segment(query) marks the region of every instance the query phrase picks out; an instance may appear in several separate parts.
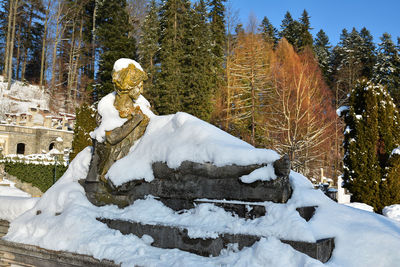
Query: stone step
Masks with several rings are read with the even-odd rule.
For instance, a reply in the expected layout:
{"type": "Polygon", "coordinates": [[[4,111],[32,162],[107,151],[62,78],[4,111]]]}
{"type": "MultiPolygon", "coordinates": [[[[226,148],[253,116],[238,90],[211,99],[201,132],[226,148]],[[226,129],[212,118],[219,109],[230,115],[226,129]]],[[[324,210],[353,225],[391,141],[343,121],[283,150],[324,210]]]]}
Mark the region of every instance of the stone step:
{"type": "Polygon", "coordinates": [[[68,267],[87,266],[110,267],[120,266],[111,261],[105,260],[100,261],[90,256],[62,251],[57,251],[49,250],[34,246],[11,242],[0,239],[0,266],[15,266],[34,267],[68,267]]]}
{"type": "Polygon", "coordinates": [[[0,238],[7,234],[9,226],[9,222],[4,220],[0,220],[0,238]]]}
{"type": "MultiPolygon", "coordinates": [[[[148,225],[135,222],[98,218],[99,221],[106,224],[109,228],[118,230],[123,234],[133,234],[141,238],[145,234],[151,236],[154,241],[152,245],[156,247],[173,249],[171,248],[176,248],[203,256],[219,256],[222,249],[227,248],[227,244],[237,243],[239,248],[250,247],[256,242],[260,240],[261,236],[238,234],[220,234],[218,238],[190,238],[187,233],[187,229],[181,229],[176,227],[160,225],[148,225]]],[[[300,241],[280,240],[297,250],[324,263],[328,261],[332,254],[334,247],[334,238],[320,239],[314,243],[300,241]]]]}
{"type": "MultiPolygon", "coordinates": [[[[155,198],[162,202],[166,206],[176,211],[186,210],[194,208],[196,204],[209,203],[222,208],[226,211],[231,212],[237,215],[242,218],[251,219],[261,217],[266,215],[266,210],[264,205],[258,203],[243,201],[218,200],[210,199],[196,199],[192,201],[187,199],[165,198],[155,198]]],[[[311,206],[307,207],[300,207],[296,209],[299,213],[301,217],[308,221],[311,219],[314,214],[315,210],[317,206],[311,206]]]]}

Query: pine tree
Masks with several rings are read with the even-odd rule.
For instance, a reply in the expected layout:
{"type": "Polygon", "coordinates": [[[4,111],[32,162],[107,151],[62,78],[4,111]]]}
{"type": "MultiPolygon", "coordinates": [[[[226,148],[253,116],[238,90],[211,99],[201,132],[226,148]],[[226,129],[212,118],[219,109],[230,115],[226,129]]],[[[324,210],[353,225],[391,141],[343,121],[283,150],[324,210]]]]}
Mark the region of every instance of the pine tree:
{"type": "Polygon", "coordinates": [[[289,11],[287,11],[282,22],[281,26],[281,30],[279,34],[282,37],[286,38],[287,41],[294,47],[296,51],[299,51],[302,46],[302,41],[303,25],[299,22],[298,21],[293,19],[289,11]]]}
{"type": "Polygon", "coordinates": [[[211,99],[213,95],[215,83],[209,78],[213,76],[213,57],[211,41],[211,33],[206,21],[207,17],[206,5],[204,0],[201,0],[195,4],[194,9],[190,10],[187,29],[185,32],[185,52],[182,70],[184,76],[185,88],[182,101],[183,111],[187,112],[201,119],[208,121],[210,120],[212,109],[212,104],[211,99]]]}
{"type": "Polygon", "coordinates": [[[397,187],[398,181],[393,177],[393,173],[398,166],[391,157],[392,150],[399,145],[400,127],[399,115],[391,97],[383,85],[375,85],[365,79],[356,84],[356,88],[351,93],[349,104],[349,109],[345,115],[346,128],[345,133],[344,147],[345,151],[344,164],[344,177],[345,185],[353,195],[352,200],[362,202],[373,206],[376,211],[381,212],[382,208],[393,200],[393,194],[400,191],[391,192],[399,189],[397,187]]]}
{"type": "Polygon", "coordinates": [[[148,7],[148,13],[142,25],[142,33],[138,47],[139,53],[140,62],[143,68],[148,74],[148,80],[145,81],[144,86],[144,96],[149,100],[153,107],[159,106],[159,96],[156,85],[157,80],[157,74],[159,69],[157,65],[158,61],[158,53],[160,48],[158,41],[160,34],[160,25],[158,15],[158,8],[155,0],[152,0],[148,7]]]}
{"type": "Polygon", "coordinates": [[[389,170],[386,177],[382,182],[381,187],[380,200],[380,204],[381,208],[391,205],[400,203],[400,181],[399,177],[400,169],[400,154],[396,153],[392,153],[389,159],[388,166],[389,170]]]}
{"type": "Polygon", "coordinates": [[[80,107],[76,109],[76,121],[74,129],[74,135],[72,145],[72,150],[70,154],[70,161],[72,161],[78,153],[86,147],[92,145],[92,141],[89,133],[95,129],[96,125],[96,119],[95,121],[96,112],[94,108],[90,106],[85,103],[80,107]]]}
{"type": "Polygon", "coordinates": [[[317,33],[314,43],[314,49],[319,65],[326,80],[328,80],[330,63],[330,52],[331,46],[329,42],[329,38],[328,37],[322,29],[317,33]]]}
{"type": "Polygon", "coordinates": [[[210,22],[210,26],[212,45],[211,49],[213,55],[212,60],[212,74],[209,78],[213,78],[212,85],[213,83],[213,92],[216,92],[219,87],[223,86],[224,80],[224,62],[225,60],[224,55],[226,43],[225,18],[225,9],[224,2],[227,0],[212,0],[209,2],[210,10],[209,15],[210,22]]]}
{"type": "Polygon", "coordinates": [[[337,90],[338,100],[338,105],[342,105],[346,103],[348,99],[348,95],[350,92],[351,88],[354,88],[357,81],[361,77],[363,68],[362,61],[363,56],[360,47],[365,43],[355,28],[354,28],[349,34],[345,28],[342,32],[339,44],[333,49],[332,54],[331,66],[332,70],[332,88],[337,90]]]}
{"type": "Polygon", "coordinates": [[[400,117],[392,98],[384,86],[379,86],[378,97],[378,107],[379,135],[378,146],[376,149],[381,170],[380,197],[380,201],[377,209],[379,213],[386,206],[399,203],[400,197],[400,184],[399,173],[400,164],[398,155],[393,155],[392,151],[400,145],[400,117]]]}
{"type": "Polygon", "coordinates": [[[386,85],[388,90],[394,99],[396,105],[399,106],[400,104],[400,55],[396,47],[391,38],[391,34],[384,33],[381,38],[381,42],[379,45],[379,50],[377,56],[377,61],[374,67],[374,76],[373,78],[374,82],[386,85]]]}
{"type": "Polygon", "coordinates": [[[278,35],[277,29],[272,25],[267,17],[264,17],[259,28],[259,30],[261,33],[265,41],[274,45],[275,46],[278,42],[277,33],[278,35]]]}
{"type": "Polygon", "coordinates": [[[112,79],[111,74],[115,61],[121,58],[127,58],[136,59],[136,43],[135,38],[128,36],[132,29],[129,23],[129,17],[126,8],[126,0],[109,0],[99,2],[96,19],[96,30],[100,51],[100,59],[98,72],[98,76],[100,85],[96,89],[97,97],[99,98],[113,91],[112,79]]]}
{"type": "Polygon", "coordinates": [[[183,105],[182,101],[183,91],[185,87],[184,80],[184,76],[182,72],[182,61],[184,57],[185,50],[184,36],[190,7],[190,3],[186,0],[164,0],[160,10],[160,23],[161,27],[160,42],[160,50],[159,57],[161,68],[157,82],[157,91],[159,94],[159,105],[155,107],[159,114],[169,114],[182,111],[183,105]]]}
{"type": "Polygon", "coordinates": [[[309,17],[308,12],[305,10],[304,10],[300,19],[301,27],[301,36],[300,45],[301,49],[304,49],[306,47],[312,47],[313,43],[313,38],[310,32],[312,29],[310,25],[310,20],[309,22],[310,16],[309,17]]]}
{"type": "Polygon", "coordinates": [[[372,206],[377,210],[379,201],[379,189],[381,169],[376,151],[376,147],[378,147],[379,134],[378,127],[378,101],[375,86],[366,80],[363,80],[356,84],[351,93],[349,101],[349,109],[345,114],[345,118],[346,128],[344,136],[344,168],[343,177],[344,185],[352,194],[352,201],[365,203],[372,206]]]}
{"type": "Polygon", "coordinates": [[[373,41],[373,38],[369,31],[364,27],[363,27],[360,32],[360,36],[363,40],[361,45],[359,48],[360,51],[362,68],[361,73],[361,77],[368,78],[366,79],[371,79],[372,77],[373,72],[373,68],[376,63],[376,55],[375,51],[376,49],[375,45],[373,41]]]}

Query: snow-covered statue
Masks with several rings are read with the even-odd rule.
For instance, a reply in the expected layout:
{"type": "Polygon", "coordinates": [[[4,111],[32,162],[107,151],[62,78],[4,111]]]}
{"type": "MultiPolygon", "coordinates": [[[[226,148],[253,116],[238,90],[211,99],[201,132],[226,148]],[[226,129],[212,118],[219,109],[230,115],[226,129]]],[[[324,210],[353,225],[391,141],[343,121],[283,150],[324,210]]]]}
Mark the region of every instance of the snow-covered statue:
{"type": "MultiPolygon", "coordinates": [[[[258,149],[204,121],[183,112],[162,116],[155,115],[150,109],[150,104],[141,94],[146,75],[138,63],[129,59],[120,59],[115,63],[112,77],[116,91],[102,98],[98,105],[98,112],[101,117],[98,127],[90,134],[93,140],[93,153],[87,177],[82,182],[89,200],[96,205],[115,204],[121,207],[128,206],[136,200],[145,198],[150,195],[156,197],[166,205],[174,210],[191,209],[199,199],[215,200],[256,201],[269,201],[284,203],[290,198],[291,192],[289,181],[290,163],[288,157],[280,157],[276,152],[268,149],[258,149]]],[[[264,214],[256,208],[249,210],[256,214],[249,215],[244,203],[236,205],[229,204],[229,209],[235,213],[250,216],[264,214]]]]}
{"type": "Polygon", "coordinates": [[[127,155],[132,144],[143,135],[149,122],[149,118],[142,111],[137,102],[143,90],[143,81],[147,79],[147,75],[136,61],[129,59],[122,58],[115,62],[112,76],[115,92],[104,97],[99,104],[98,128],[91,133],[93,140],[93,154],[86,182],[87,189],[93,193],[98,193],[105,190],[107,183],[106,174],[113,163],[127,155]],[[115,127],[115,123],[119,124],[123,123],[121,126],[115,127]],[[105,133],[104,137],[101,133],[105,133]],[[111,107],[110,102],[113,103],[111,107]]]}

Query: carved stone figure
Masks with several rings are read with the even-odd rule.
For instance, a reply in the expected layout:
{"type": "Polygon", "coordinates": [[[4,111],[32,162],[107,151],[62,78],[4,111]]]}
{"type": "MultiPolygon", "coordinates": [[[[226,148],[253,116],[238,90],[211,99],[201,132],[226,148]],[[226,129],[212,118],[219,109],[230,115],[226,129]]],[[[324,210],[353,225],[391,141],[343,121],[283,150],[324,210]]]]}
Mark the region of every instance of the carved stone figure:
{"type": "Polygon", "coordinates": [[[149,118],[143,113],[139,106],[135,106],[135,102],[143,91],[143,81],[147,79],[146,73],[132,64],[130,64],[126,67],[117,71],[113,71],[112,76],[116,94],[114,104],[119,113],[119,117],[129,119],[121,126],[116,128],[111,131],[106,131],[104,142],[99,142],[93,138],[93,152],[88,174],[84,186],[87,192],[90,196],[89,198],[101,199],[108,198],[107,187],[108,182],[105,176],[113,163],[127,155],[131,146],[137,140],[143,135],[149,122],[149,118]]]}
{"type": "Polygon", "coordinates": [[[141,113],[140,108],[137,106],[135,111],[134,103],[143,91],[143,81],[147,79],[147,76],[145,72],[139,69],[133,64],[129,64],[128,67],[124,68],[119,71],[115,71],[112,73],[112,77],[115,89],[117,93],[114,104],[115,108],[119,111],[120,118],[126,118],[130,119],[133,114],[141,113]]]}

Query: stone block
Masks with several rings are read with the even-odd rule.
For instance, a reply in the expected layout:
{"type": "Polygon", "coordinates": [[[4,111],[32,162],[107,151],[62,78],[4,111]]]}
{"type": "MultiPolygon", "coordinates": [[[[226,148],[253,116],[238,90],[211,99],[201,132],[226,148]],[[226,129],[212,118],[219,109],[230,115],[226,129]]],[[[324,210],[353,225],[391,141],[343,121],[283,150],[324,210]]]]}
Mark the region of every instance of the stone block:
{"type": "Polygon", "coordinates": [[[296,208],[296,209],[301,217],[308,221],[312,218],[315,213],[315,211],[318,206],[305,206],[307,207],[302,207],[296,208]]]}
{"type": "MultiPolygon", "coordinates": [[[[233,165],[218,167],[209,163],[197,163],[188,161],[184,161],[179,168],[175,169],[169,168],[165,162],[156,162],[153,164],[154,180],[150,182],[146,182],[142,180],[134,180],[117,187],[113,186],[111,182],[107,185],[98,185],[99,190],[103,186],[101,199],[93,197],[93,194],[87,194],[90,201],[96,205],[104,205],[103,199],[111,199],[109,203],[114,203],[112,199],[117,199],[119,203],[123,203],[122,207],[133,203],[135,200],[144,198],[147,195],[152,195],[164,199],[178,199],[190,201],[204,198],[208,199],[231,200],[255,202],[271,201],[277,203],[286,203],[290,197],[292,191],[290,185],[288,176],[279,176],[275,179],[270,181],[258,181],[249,184],[241,182],[239,178],[250,173],[256,169],[265,166],[256,164],[244,166],[233,165]]],[[[86,184],[82,182],[87,192],[92,191],[96,185],[89,184],[86,179],[86,184]]],[[[186,206],[179,207],[178,205],[182,202],[176,201],[174,210],[186,209],[186,206]]]]}
{"type": "MultiPolygon", "coordinates": [[[[222,249],[227,248],[228,244],[237,243],[239,249],[252,246],[255,242],[259,241],[262,237],[253,235],[237,234],[222,233],[216,238],[190,238],[187,233],[186,229],[171,226],[161,225],[153,225],[143,224],[136,222],[98,218],[98,220],[106,224],[109,228],[118,230],[123,234],[133,234],[141,238],[145,234],[151,236],[154,241],[151,246],[163,248],[176,248],[203,256],[219,256],[222,249]]],[[[314,243],[300,241],[280,240],[297,250],[324,263],[328,261],[334,248],[334,238],[320,239],[314,243]]]]}
{"type": "Polygon", "coordinates": [[[25,266],[56,267],[88,266],[109,267],[113,267],[120,266],[111,261],[105,260],[100,261],[90,256],[62,251],[54,251],[45,249],[35,246],[11,242],[0,239],[0,267],[3,263],[6,266],[25,266]]]}

